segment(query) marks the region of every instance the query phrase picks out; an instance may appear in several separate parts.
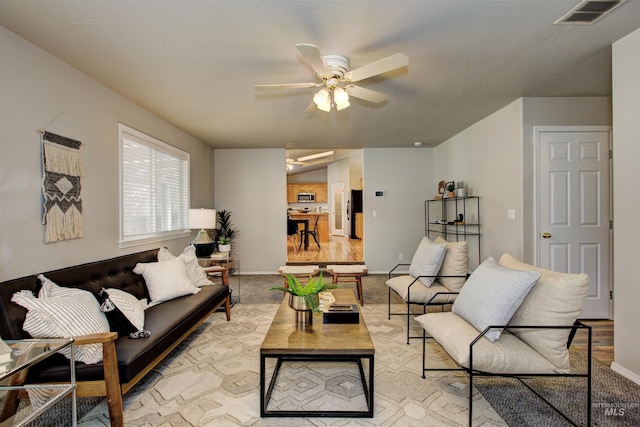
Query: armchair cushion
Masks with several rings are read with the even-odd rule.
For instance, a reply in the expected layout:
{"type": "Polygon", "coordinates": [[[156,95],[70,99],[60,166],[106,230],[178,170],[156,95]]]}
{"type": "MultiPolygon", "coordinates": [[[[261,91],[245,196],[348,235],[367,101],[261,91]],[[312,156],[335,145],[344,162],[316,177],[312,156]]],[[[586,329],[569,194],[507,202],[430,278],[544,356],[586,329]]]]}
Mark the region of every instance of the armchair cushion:
{"type": "MultiPolygon", "coordinates": [[[[522,341],[507,331],[502,334],[499,340],[493,342],[483,339],[478,340],[473,347],[473,369],[480,371],[492,373],[518,373],[523,374],[532,373],[567,373],[557,367],[522,341]]],[[[437,341],[456,363],[468,369],[470,368],[470,345],[479,334],[475,328],[461,317],[452,312],[437,312],[419,316],[415,318],[429,335],[437,341]]]]}
{"type": "MultiPolygon", "coordinates": [[[[465,284],[452,307],[452,311],[471,323],[480,332],[492,325],[506,325],[519,307],[529,291],[540,277],[540,271],[522,271],[509,269],[498,264],[493,258],[489,256],[471,275],[465,284]]],[[[495,328],[485,333],[485,338],[492,342],[498,339],[502,331],[502,328],[495,328]]]]}
{"type": "Polygon", "coordinates": [[[434,243],[446,243],[446,250],[439,274],[441,276],[463,276],[459,278],[445,277],[439,277],[438,281],[452,292],[459,292],[465,282],[468,271],[469,258],[468,257],[468,245],[466,241],[452,242],[448,242],[441,237],[437,237],[434,243]]]}
{"type": "MultiPolygon", "coordinates": [[[[451,291],[436,281],[429,287],[424,286],[413,277],[408,275],[402,275],[391,278],[385,284],[395,291],[406,303],[419,303],[423,304],[427,302],[438,292],[449,292],[451,291]],[[412,285],[411,285],[414,281],[416,282],[412,285]]],[[[452,303],[455,299],[456,295],[441,295],[433,302],[438,303],[452,303]]]]}
{"type": "Polygon", "coordinates": [[[433,282],[441,267],[447,247],[446,242],[436,243],[425,237],[424,237],[418,247],[412,259],[409,269],[409,274],[415,278],[419,278],[419,281],[425,286],[429,287],[433,282]],[[431,277],[418,277],[420,276],[433,276],[431,277]]]}
{"type": "MultiPolygon", "coordinates": [[[[580,313],[585,302],[589,286],[589,278],[587,274],[571,274],[556,272],[529,265],[515,259],[508,254],[504,254],[500,259],[500,264],[506,267],[517,270],[535,270],[541,273],[540,278],[509,322],[509,326],[520,325],[546,325],[569,326],[573,325],[580,313]]],[[[564,370],[569,370],[569,356],[567,348],[569,329],[540,329],[532,330],[520,329],[511,332],[548,359],[557,367],[564,370]]]]}

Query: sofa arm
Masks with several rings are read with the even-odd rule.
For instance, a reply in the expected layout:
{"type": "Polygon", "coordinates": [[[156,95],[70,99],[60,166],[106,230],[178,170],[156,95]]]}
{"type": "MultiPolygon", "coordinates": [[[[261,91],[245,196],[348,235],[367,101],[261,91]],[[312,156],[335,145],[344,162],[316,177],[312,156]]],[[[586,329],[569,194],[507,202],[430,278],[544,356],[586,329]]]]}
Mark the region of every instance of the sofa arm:
{"type": "Polygon", "coordinates": [[[117,332],[108,332],[74,337],[74,345],[85,345],[89,344],[102,343],[103,355],[103,365],[105,389],[111,424],[112,427],[124,426],[122,394],[119,377],[118,363],[115,342],[118,337],[117,332]]]}

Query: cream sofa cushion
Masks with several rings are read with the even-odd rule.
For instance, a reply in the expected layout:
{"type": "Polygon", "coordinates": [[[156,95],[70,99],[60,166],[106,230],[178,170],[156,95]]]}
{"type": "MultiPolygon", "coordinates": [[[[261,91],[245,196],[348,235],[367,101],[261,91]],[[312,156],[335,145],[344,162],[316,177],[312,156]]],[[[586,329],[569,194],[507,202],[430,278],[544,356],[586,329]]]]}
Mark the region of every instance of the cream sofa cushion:
{"type": "Polygon", "coordinates": [[[437,243],[446,243],[446,249],[445,256],[440,269],[439,275],[444,276],[465,276],[460,278],[455,278],[439,277],[438,280],[443,286],[454,292],[459,292],[466,280],[466,276],[468,272],[468,265],[469,261],[468,254],[468,245],[466,241],[452,242],[448,242],[441,237],[437,237],[434,242],[437,243]]]}
{"type": "MultiPolygon", "coordinates": [[[[565,373],[529,346],[508,332],[504,332],[498,341],[493,342],[483,339],[479,340],[473,347],[473,369],[485,372],[502,374],[511,373],[565,373]]],[[[438,312],[418,316],[416,319],[431,337],[437,341],[455,362],[466,368],[470,368],[470,344],[478,335],[478,331],[461,317],[452,312],[438,312]]]]}
{"type": "MultiPolygon", "coordinates": [[[[398,295],[406,302],[417,303],[425,303],[437,293],[440,292],[450,292],[450,290],[446,288],[436,281],[429,287],[424,286],[412,276],[409,275],[395,276],[384,283],[399,294],[398,295]],[[411,285],[414,281],[416,282],[412,285],[411,285]],[[409,295],[411,300],[409,301],[409,295]]],[[[439,297],[433,302],[440,303],[449,303],[455,300],[456,295],[444,295],[439,297]]]]}
{"type": "MultiPolygon", "coordinates": [[[[504,254],[500,259],[499,264],[509,268],[519,270],[535,270],[540,272],[541,276],[538,282],[530,292],[514,315],[509,323],[510,326],[521,325],[573,325],[581,311],[585,301],[589,287],[589,278],[587,274],[571,274],[556,272],[532,266],[517,260],[508,254],[504,254]]],[[[566,346],[570,329],[540,329],[538,330],[512,330],[511,332],[537,351],[562,370],[569,370],[569,355],[566,346]]]]}

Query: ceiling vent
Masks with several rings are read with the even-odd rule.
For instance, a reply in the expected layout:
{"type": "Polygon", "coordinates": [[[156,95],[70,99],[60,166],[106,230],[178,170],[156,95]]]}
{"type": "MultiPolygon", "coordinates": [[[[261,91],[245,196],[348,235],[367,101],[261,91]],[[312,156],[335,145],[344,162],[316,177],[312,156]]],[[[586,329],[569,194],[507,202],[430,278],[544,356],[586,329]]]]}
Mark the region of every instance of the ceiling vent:
{"type": "Polygon", "coordinates": [[[596,22],[616,8],[627,0],[604,0],[596,1],[586,0],[583,1],[562,17],[555,22],[554,25],[590,25],[596,22]]]}

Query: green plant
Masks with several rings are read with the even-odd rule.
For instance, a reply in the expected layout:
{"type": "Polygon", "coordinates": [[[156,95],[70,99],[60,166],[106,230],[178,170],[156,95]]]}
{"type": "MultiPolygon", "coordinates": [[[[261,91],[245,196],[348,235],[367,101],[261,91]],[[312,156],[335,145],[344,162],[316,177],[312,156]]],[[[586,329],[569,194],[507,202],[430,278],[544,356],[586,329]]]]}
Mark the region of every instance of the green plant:
{"type": "Polygon", "coordinates": [[[292,295],[303,297],[307,305],[312,308],[313,312],[319,312],[318,304],[318,300],[315,296],[320,292],[330,289],[334,289],[338,287],[337,285],[322,282],[324,281],[321,273],[318,277],[312,277],[309,282],[303,285],[295,276],[287,275],[287,279],[288,287],[273,287],[269,290],[278,290],[283,291],[292,295]]]}
{"type": "Polygon", "coordinates": [[[226,245],[230,244],[231,240],[229,237],[222,237],[218,240],[218,244],[221,245],[226,245]]]}
{"type": "Polygon", "coordinates": [[[231,221],[231,211],[222,209],[224,210],[216,210],[217,222],[217,227],[214,231],[214,240],[220,244],[230,244],[234,237],[240,234],[231,221]],[[222,238],[227,239],[226,243],[222,243],[222,238]]]}
{"type": "Polygon", "coordinates": [[[449,182],[446,187],[446,191],[450,192],[454,192],[455,190],[455,184],[453,182],[449,182]]]}

